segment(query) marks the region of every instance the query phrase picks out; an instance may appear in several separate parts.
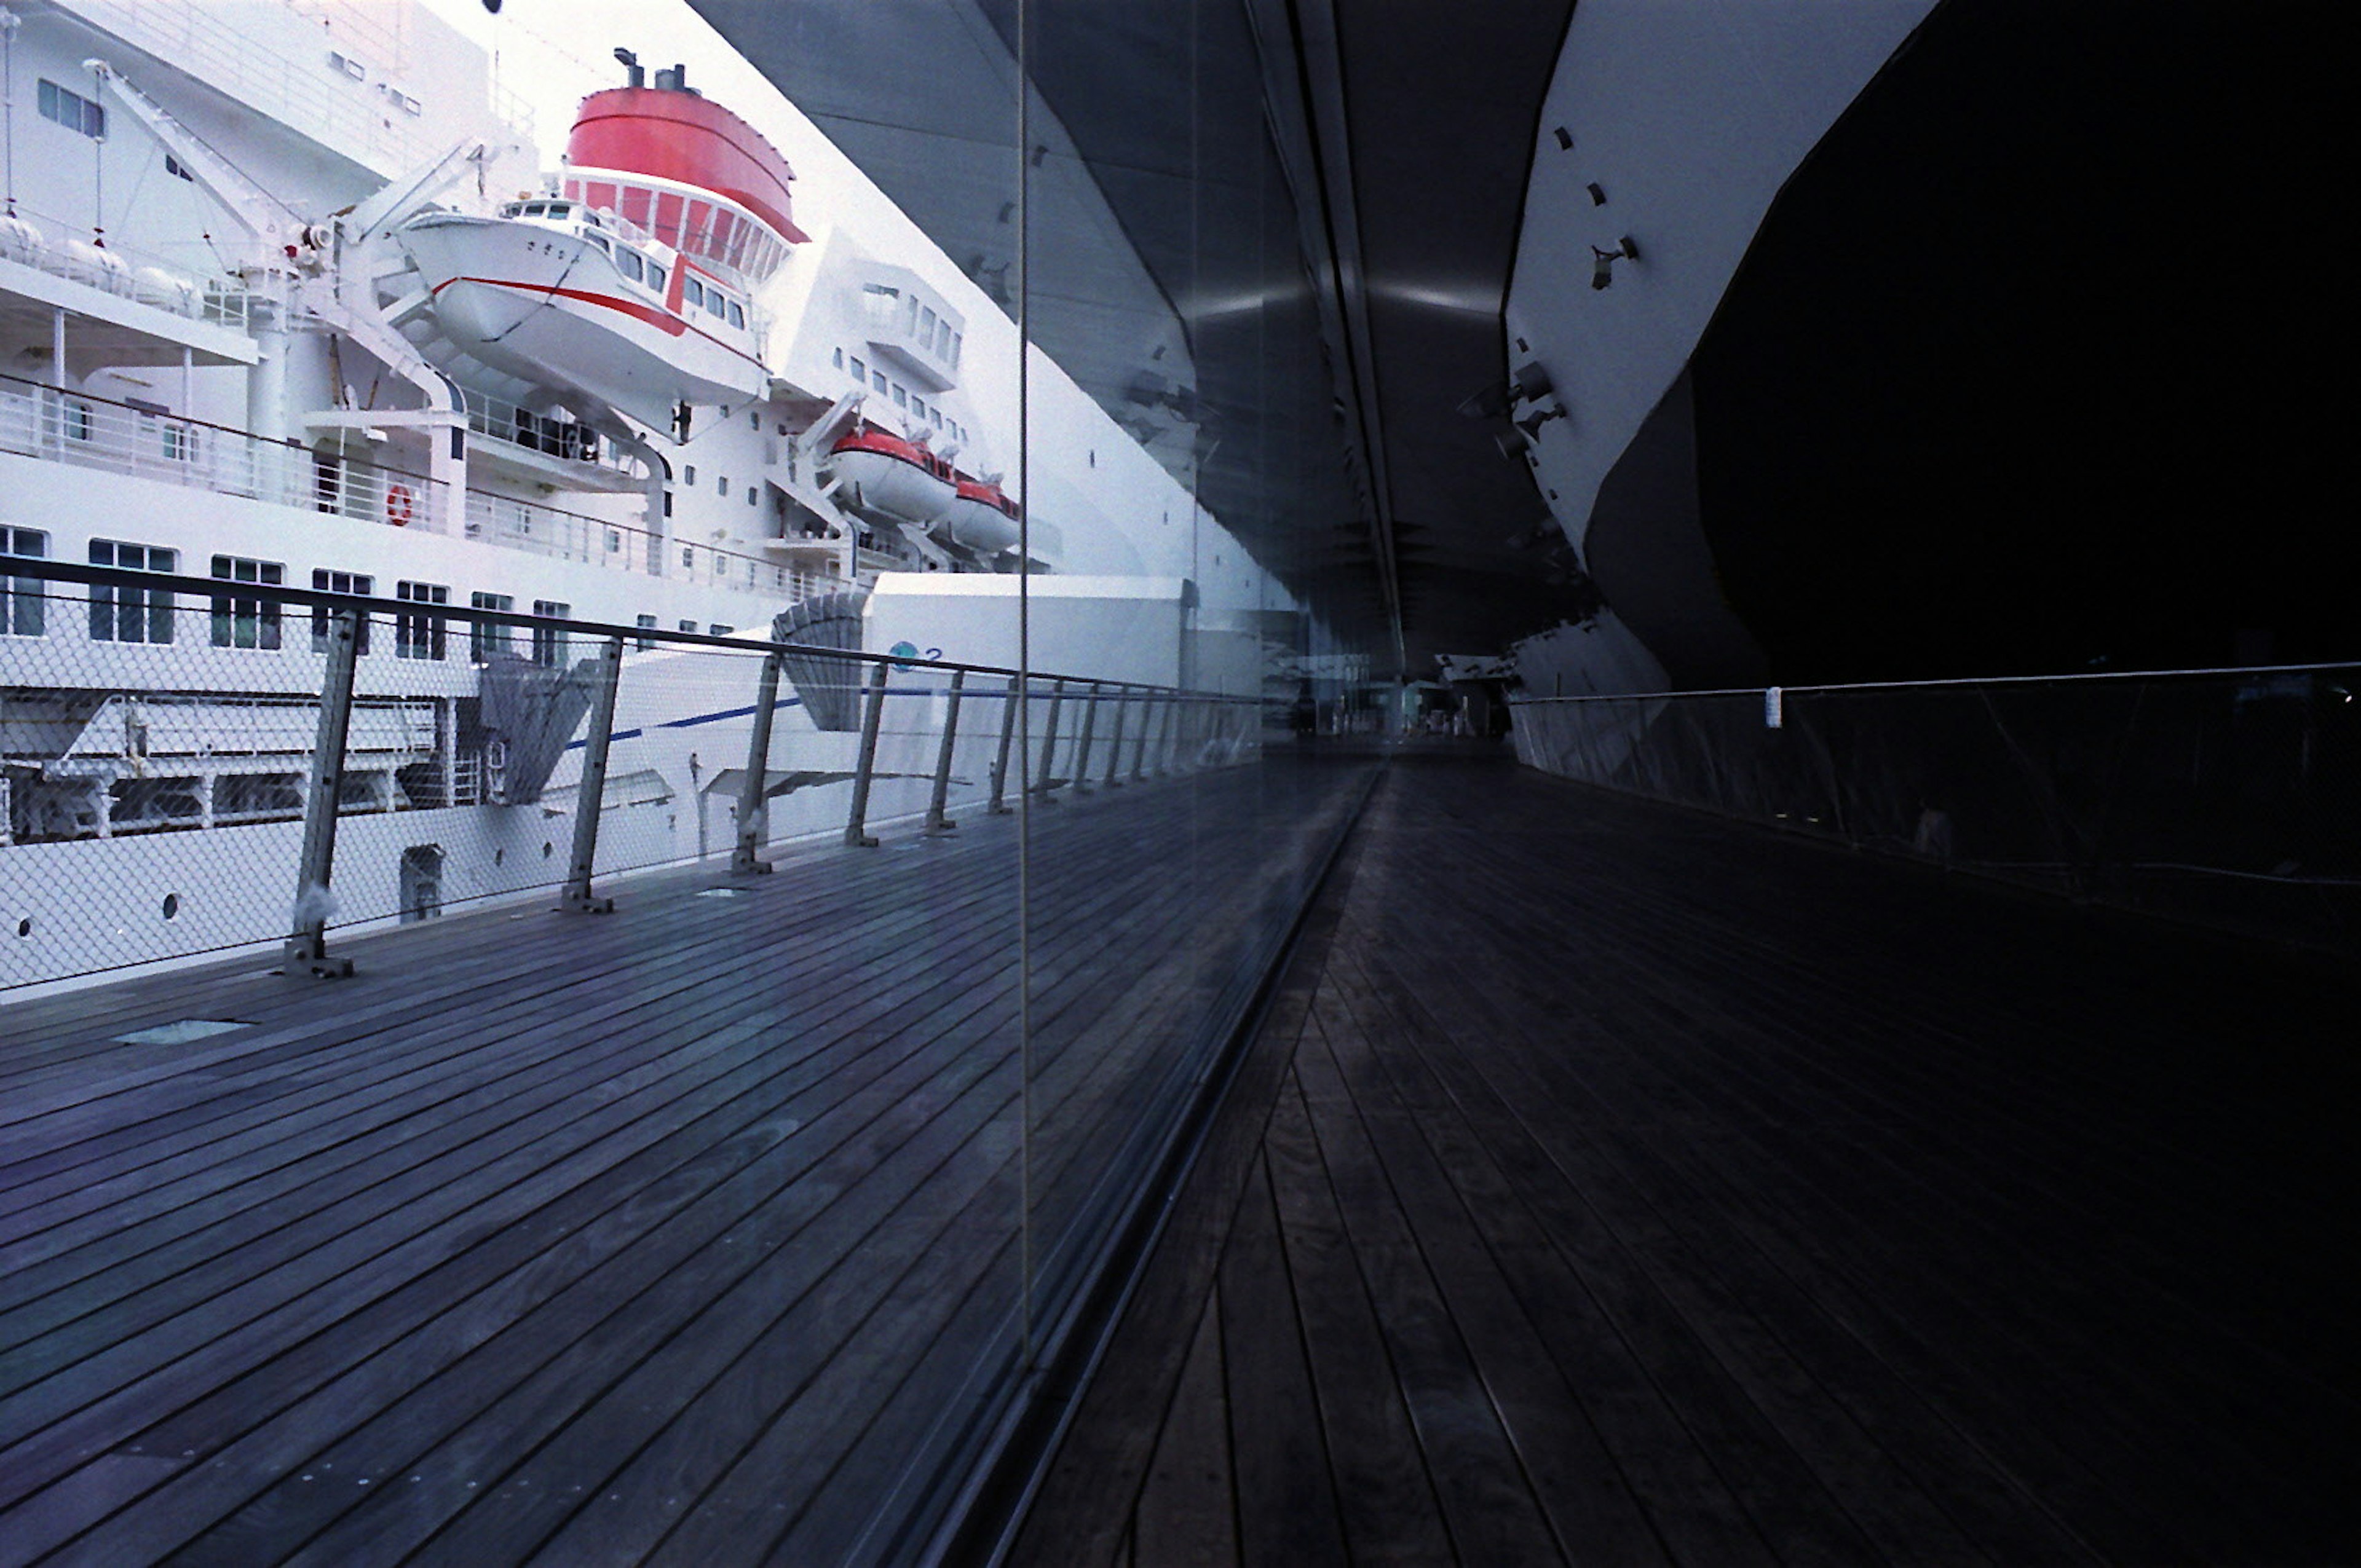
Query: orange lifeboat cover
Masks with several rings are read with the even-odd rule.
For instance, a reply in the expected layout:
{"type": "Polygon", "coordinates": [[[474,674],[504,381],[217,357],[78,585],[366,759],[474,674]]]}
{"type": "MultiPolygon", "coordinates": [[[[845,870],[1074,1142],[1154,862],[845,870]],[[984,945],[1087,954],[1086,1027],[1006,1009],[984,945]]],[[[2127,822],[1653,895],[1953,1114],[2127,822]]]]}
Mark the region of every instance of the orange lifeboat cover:
{"type": "Polygon", "coordinates": [[[627,87],[597,92],[582,100],[567,145],[567,159],[572,165],[645,174],[709,190],[732,200],[772,226],[788,244],[801,244],[808,239],[792,222],[789,185],[794,174],[781,153],[731,110],[688,92],[627,87]]]}

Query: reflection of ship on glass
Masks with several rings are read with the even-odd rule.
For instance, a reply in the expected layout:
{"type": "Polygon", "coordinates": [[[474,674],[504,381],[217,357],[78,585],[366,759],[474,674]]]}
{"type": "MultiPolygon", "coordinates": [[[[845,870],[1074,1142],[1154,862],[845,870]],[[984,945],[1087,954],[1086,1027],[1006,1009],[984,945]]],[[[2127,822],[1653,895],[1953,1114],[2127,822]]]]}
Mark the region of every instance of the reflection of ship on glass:
{"type": "MultiPolygon", "coordinates": [[[[1218,583],[1166,543],[1193,498],[1054,367],[1034,355],[1034,488],[1056,500],[1030,510],[1012,482],[1019,340],[1006,314],[805,124],[789,126],[796,158],[825,170],[797,207],[797,170],[770,139],[669,69],[592,93],[579,103],[560,170],[536,169],[522,105],[496,93],[483,55],[420,4],[360,10],[73,0],[5,16],[11,182],[0,231],[0,554],[217,579],[218,597],[107,587],[89,605],[1,575],[0,902],[38,931],[6,947],[0,981],[17,983],[76,967],[93,939],[42,889],[155,874],[227,850],[271,864],[300,825],[325,620],[261,597],[274,586],[358,593],[420,605],[365,641],[344,784],[353,903],[426,912],[533,883],[549,814],[571,811],[580,708],[564,677],[591,650],[551,631],[436,622],[436,607],[723,635],[784,629],[844,647],[906,637],[950,658],[1014,664],[1017,577],[1039,584],[1035,663],[1112,678],[1253,690],[1260,648],[1210,605],[1256,605],[1267,588],[1242,550],[1218,583]]],[[[743,700],[717,700],[618,745],[603,803],[690,856],[728,808],[708,760],[744,741],[743,700]]],[[[774,835],[827,820],[851,745],[821,694],[780,707],[776,740],[818,784],[772,806],[774,835]]],[[[283,915],[281,891],[258,887],[245,908],[214,893],[129,948],[122,960],[203,948],[283,915]]],[[[619,727],[658,696],[678,652],[634,647],[619,727]]]]}

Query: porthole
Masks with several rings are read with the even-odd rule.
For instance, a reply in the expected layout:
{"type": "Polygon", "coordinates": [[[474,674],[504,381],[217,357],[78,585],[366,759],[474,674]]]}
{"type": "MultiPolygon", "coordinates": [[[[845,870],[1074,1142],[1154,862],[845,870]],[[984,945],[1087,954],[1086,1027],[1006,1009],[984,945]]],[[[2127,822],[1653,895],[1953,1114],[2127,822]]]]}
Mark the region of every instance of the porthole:
{"type": "Polygon", "coordinates": [[[16,927],[16,933],[18,938],[30,938],[33,927],[32,919],[28,916],[19,919],[16,927]]]}
{"type": "Polygon", "coordinates": [[[546,840],[542,848],[542,857],[545,860],[551,857],[553,853],[553,844],[546,840]]]}
{"type": "Polygon", "coordinates": [[[496,866],[503,864],[505,853],[504,849],[495,849],[494,861],[496,866]]]}
{"type": "Polygon", "coordinates": [[[181,906],[181,896],[176,893],[169,893],[164,896],[161,905],[162,917],[168,922],[176,920],[181,906]]]}

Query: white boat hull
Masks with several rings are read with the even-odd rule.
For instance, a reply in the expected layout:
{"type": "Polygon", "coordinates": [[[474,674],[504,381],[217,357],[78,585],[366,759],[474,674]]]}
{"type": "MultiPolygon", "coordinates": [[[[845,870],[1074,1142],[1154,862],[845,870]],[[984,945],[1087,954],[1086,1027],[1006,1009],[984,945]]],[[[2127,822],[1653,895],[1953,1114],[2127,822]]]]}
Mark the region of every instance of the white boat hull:
{"type": "Polygon", "coordinates": [[[404,226],[398,238],[433,294],[434,315],[444,335],[461,352],[506,375],[612,406],[657,429],[669,424],[675,404],[711,405],[739,402],[764,391],[768,376],[749,336],[719,323],[676,317],[646,291],[626,284],[611,258],[582,236],[525,222],[434,213],[404,226]]]}
{"type": "Polygon", "coordinates": [[[1019,523],[996,508],[972,499],[960,498],[952,502],[945,521],[950,541],[961,547],[986,555],[1005,551],[1016,545],[1020,537],[1019,523]]]}
{"type": "Polygon", "coordinates": [[[854,510],[880,512],[892,520],[931,526],[945,518],[958,499],[953,485],[924,471],[910,462],[882,453],[855,450],[837,453],[833,458],[834,471],[844,481],[840,499],[850,493],[854,510]]]}

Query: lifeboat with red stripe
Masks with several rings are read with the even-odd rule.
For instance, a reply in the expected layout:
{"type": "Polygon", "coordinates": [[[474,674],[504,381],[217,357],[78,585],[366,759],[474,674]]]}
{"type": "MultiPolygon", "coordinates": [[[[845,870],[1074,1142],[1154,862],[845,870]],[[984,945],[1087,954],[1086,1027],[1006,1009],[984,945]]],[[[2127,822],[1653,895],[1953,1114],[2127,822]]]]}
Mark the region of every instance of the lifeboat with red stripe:
{"type": "Polygon", "coordinates": [[[410,220],[395,236],[423,279],[439,335],[461,355],[577,403],[586,399],[620,410],[653,429],[669,426],[675,404],[732,404],[761,394],[769,381],[753,292],[805,236],[789,217],[787,186],[793,172],[770,145],[734,114],[689,91],[669,71],[669,86],[602,91],[585,99],[572,137],[563,194],[508,203],[494,218],[436,211],[410,220]]]}
{"type": "Polygon", "coordinates": [[[947,524],[952,543],[986,557],[1014,548],[1020,540],[1019,508],[994,482],[961,478],[956,483],[956,497],[948,512],[947,524]]]}
{"type": "Polygon", "coordinates": [[[923,445],[873,426],[865,426],[838,440],[830,449],[831,465],[841,485],[837,498],[856,510],[884,515],[886,520],[930,528],[947,518],[958,498],[956,477],[949,464],[923,445]]]}

